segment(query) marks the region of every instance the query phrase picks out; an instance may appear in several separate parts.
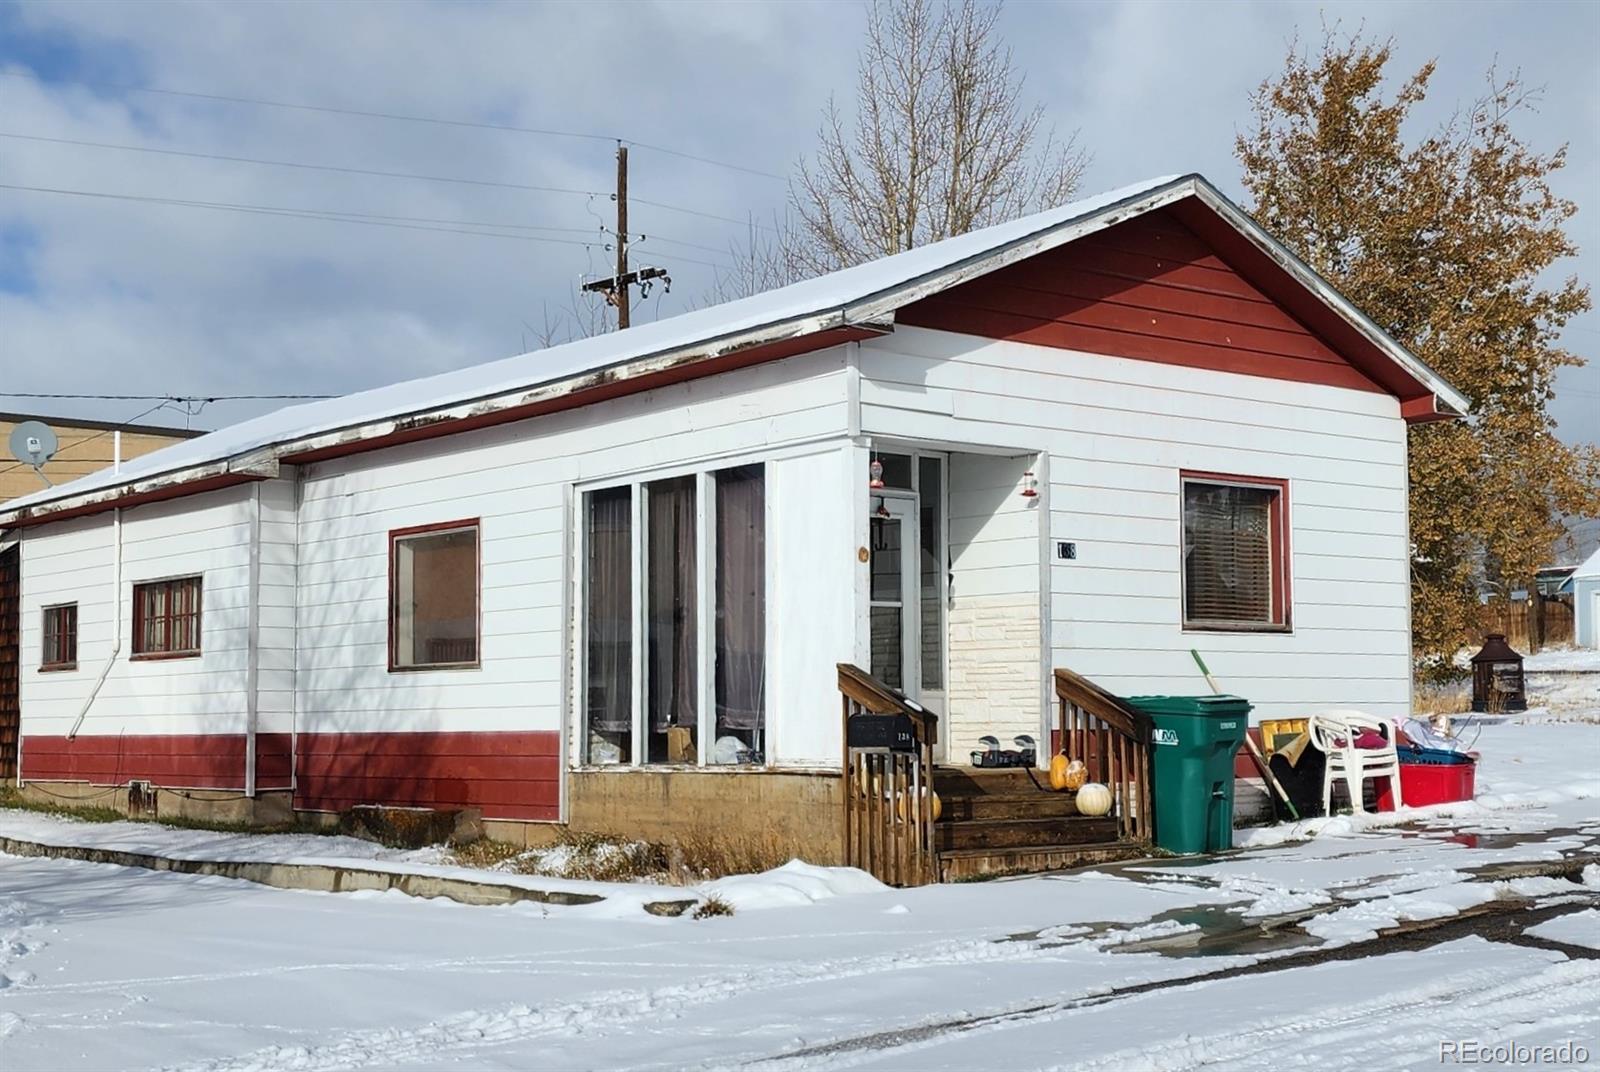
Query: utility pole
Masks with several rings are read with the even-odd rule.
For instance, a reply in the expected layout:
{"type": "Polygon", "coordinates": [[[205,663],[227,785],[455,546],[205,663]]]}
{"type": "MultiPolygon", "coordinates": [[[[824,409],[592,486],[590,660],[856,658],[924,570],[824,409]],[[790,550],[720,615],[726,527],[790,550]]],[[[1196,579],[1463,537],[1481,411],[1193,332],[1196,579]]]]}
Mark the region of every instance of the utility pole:
{"type": "Polygon", "coordinates": [[[619,298],[617,305],[619,330],[630,327],[630,285],[626,277],[628,269],[627,245],[628,237],[627,184],[627,169],[628,151],[626,146],[619,143],[616,155],[617,164],[616,183],[616,229],[617,255],[615,276],[619,298]]]}
{"type": "Polygon", "coordinates": [[[630,327],[630,288],[637,283],[641,288],[641,297],[648,294],[652,280],[661,279],[669,293],[671,281],[665,270],[659,267],[647,267],[635,272],[628,270],[628,205],[627,201],[628,161],[628,147],[619,142],[617,148],[616,199],[616,267],[614,276],[585,282],[580,289],[586,292],[596,292],[602,294],[607,302],[617,308],[618,330],[630,327]]]}

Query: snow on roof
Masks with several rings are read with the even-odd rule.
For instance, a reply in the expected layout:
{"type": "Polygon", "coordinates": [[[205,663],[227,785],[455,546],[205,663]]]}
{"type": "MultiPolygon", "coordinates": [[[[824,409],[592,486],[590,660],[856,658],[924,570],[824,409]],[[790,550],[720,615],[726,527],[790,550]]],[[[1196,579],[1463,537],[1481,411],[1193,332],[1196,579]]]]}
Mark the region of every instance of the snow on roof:
{"type": "MultiPolygon", "coordinates": [[[[789,327],[812,329],[844,326],[844,316],[878,301],[877,312],[885,315],[923,283],[951,285],[966,265],[982,265],[1038,242],[1067,241],[1076,224],[1088,227],[1114,220],[1119,207],[1139,205],[1141,211],[1196,194],[1293,261],[1292,257],[1197,174],[1150,179],[1034,214],[760,294],[615,332],[483,364],[330,399],[291,406],[162,449],[108,469],[0,505],[0,526],[35,507],[86,496],[103,501],[111,490],[184,474],[191,480],[227,471],[258,472],[250,466],[269,463],[275,448],[303,447],[310,439],[566,383],[598,371],[696,348],[751,340],[757,333],[789,327]]],[[[1465,398],[1330,290],[1318,296],[1341,307],[1342,314],[1360,323],[1390,357],[1456,407],[1465,406],[1465,398]]],[[[1307,284],[1320,283],[1310,269],[1294,261],[1307,284]]]]}
{"type": "Polygon", "coordinates": [[[609,334],[587,338],[517,356],[322,401],[293,405],[127,461],[118,471],[108,469],[4,503],[0,515],[56,500],[236,457],[307,436],[552,383],[650,355],[839,308],[1174,183],[1184,177],[1168,176],[1130,185],[1037,214],[1010,221],[774,290],[609,334]]]}

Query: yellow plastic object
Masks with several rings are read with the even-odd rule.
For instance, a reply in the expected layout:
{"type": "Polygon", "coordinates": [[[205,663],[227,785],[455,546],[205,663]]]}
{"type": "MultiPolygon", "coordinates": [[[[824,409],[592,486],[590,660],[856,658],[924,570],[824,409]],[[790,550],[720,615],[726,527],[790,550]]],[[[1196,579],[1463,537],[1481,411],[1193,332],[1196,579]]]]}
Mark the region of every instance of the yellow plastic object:
{"type": "Polygon", "coordinates": [[[1286,745],[1309,729],[1309,720],[1305,718],[1288,718],[1286,719],[1263,719],[1259,725],[1262,746],[1264,755],[1269,757],[1280,748],[1286,745]]]}

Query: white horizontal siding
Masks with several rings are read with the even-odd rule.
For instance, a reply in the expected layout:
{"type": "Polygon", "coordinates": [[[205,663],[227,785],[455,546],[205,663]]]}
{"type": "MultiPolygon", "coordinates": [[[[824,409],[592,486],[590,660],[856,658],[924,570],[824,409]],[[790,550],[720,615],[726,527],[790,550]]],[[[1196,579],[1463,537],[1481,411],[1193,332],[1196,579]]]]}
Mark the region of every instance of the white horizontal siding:
{"type": "MultiPolygon", "coordinates": [[[[1343,703],[1394,715],[1408,710],[1410,690],[1405,428],[1395,399],[1383,394],[1172,366],[910,328],[862,344],[862,430],[869,435],[1048,452],[1051,552],[1057,540],[1076,543],[1077,559],[1051,562],[1050,636],[1053,660],[1126,694],[1206,691],[1188,651],[1199,647],[1225,687],[1253,700],[1259,718],[1343,703]],[[1182,629],[1179,474],[1182,468],[1289,480],[1293,629],[1292,633],[1187,632],[1182,629]]],[[[957,518],[952,498],[951,536],[982,530],[957,518]]],[[[974,559],[980,584],[1001,565],[974,559]]],[[[993,584],[1022,579],[1019,573],[993,577],[993,584]]]]}
{"type": "Polygon", "coordinates": [[[292,469],[279,478],[257,486],[259,517],[259,555],[257,585],[255,594],[257,629],[256,731],[260,733],[291,733],[294,729],[294,674],[296,663],[296,604],[299,550],[298,545],[297,490],[292,469]]]}
{"type": "MultiPolygon", "coordinates": [[[[846,350],[837,348],[515,424],[306,466],[300,491],[295,625],[298,665],[295,717],[300,732],[455,730],[556,730],[561,726],[563,633],[562,598],[566,486],[746,456],[793,443],[843,436],[847,430],[846,350]],[[481,669],[388,673],[388,534],[392,529],[479,518],[481,550],[481,669]]],[[[808,754],[819,751],[816,741],[796,737],[795,745],[808,754]]]]}
{"type": "Polygon", "coordinates": [[[22,623],[22,702],[24,735],[60,736],[69,732],[112,652],[115,620],[121,620],[121,649],[78,732],[83,735],[243,733],[245,729],[249,622],[249,488],[233,488],[123,511],[123,567],[121,592],[112,599],[114,540],[111,513],[30,528],[23,538],[22,623]],[[194,659],[131,661],[131,608],[133,585],[147,580],[199,574],[202,578],[202,656],[194,659]],[[79,609],[78,669],[40,673],[42,606],[75,601],[79,609]]]}

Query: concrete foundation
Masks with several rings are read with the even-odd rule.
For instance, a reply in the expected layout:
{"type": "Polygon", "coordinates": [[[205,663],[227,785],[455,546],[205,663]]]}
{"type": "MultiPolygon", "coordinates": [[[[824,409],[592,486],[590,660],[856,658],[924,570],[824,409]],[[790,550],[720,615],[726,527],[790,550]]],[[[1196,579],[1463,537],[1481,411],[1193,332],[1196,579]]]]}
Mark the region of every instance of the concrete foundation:
{"type": "Polygon", "coordinates": [[[831,865],[842,863],[841,823],[842,803],[840,774],[827,772],[668,770],[581,770],[570,773],[570,828],[576,830],[670,842],[688,839],[710,840],[736,853],[741,849],[762,850],[765,855],[798,857],[814,864],[831,865]]]}
{"type": "Polygon", "coordinates": [[[296,817],[289,791],[261,792],[251,799],[236,791],[194,789],[178,790],[155,787],[145,793],[127,785],[110,787],[75,782],[27,782],[19,790],[24,799],[41,804],[83,808],[94,807],[107,808],[132,818],[149,819],[190,819],[202,822],[244,826],[269,827],[292,825],[296,817]]]}
{"type": "MultiPolygon", "coordinates": [[[[736,858],[799,858],[818,864],[842,863],[840,777],[836,773],[799,771],[637,770],[588,770],[570,771],[570,824],[483,819],[482,836],[528,849],[553,845],[565,830],[671,843],[689,841],[714,843],[736,858]]],[[[67,807],[105,807],[137,819],[182,818],[203,822],[260,827],[296,826],[316,830],[339,830],[339,814],[294,810],[288,791],[262,793],[252,799],[227,791],[154,789],[147,795],[128,788],[59,783],[26,783],[21,792],[27,800],[67,807]]]]}

